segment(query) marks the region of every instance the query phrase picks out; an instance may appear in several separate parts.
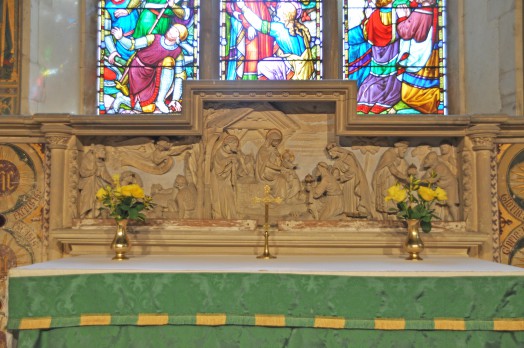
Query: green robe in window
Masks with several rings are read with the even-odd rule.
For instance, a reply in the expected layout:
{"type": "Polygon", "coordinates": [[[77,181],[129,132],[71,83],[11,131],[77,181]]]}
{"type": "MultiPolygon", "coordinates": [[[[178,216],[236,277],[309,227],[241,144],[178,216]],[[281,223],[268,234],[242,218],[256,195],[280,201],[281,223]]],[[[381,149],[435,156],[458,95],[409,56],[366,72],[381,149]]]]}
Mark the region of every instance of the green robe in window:
{"type": "Polygon", "coordinates": [[[140,14],[133,36],[135,38],[146,36],[148,34],[157,34],[164,35],[173,23],[173,17],[184,18],[185,14],[185,10],[176,4],[173,8],[168,6],[163,13],[155,27],[151,30],[152,27],[162,11],[162,7],[158,8],[147,8],[147,5],[156,4],[165,5],[168,0],[150,0],[146,2],[146,7],[140,14]]]}

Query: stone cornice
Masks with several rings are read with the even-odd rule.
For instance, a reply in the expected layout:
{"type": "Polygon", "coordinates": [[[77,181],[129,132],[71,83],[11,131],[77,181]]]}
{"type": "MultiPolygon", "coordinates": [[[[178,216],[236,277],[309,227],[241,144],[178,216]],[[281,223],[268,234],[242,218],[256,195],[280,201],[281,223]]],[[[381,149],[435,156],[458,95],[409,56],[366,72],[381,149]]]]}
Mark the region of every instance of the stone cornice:
{"type": "MultiPolygon", "coordinates": [[[[200,135],[202,130],[202,120],[194,121],[187,115],[175,114],[171,115],[111,116],[59,114],[34,114],[36,115],[4,116],[0,118],[0,137],[46,137],[48,133],[63,133],[80,136],[103,136],[122,135],[123,131],[129,136],[153,136],[200,135]]],[[[372,116],[360,117],[356,120],[347,115],[346,108],[337,114],[337,132],[338,136],[367,137],[387,136],[392,137],[462,137],[467,136],[478,137],[480,133],[490,133],[496,142],[514,142],[524,137],[524,116],[491,115],[437,116],[372,116]]],[[[238,95],[238,101],[250,100],[256,102],[257,98],[268,99],[281,102],[285,100],[296,103],[298,98],[310,101],[314,98],[324,102],[335,102],[341,96],[333,93],[329,96],[316,91],[314,96],[308,90],[291,95],[284,91],[267,93],[262,96],[253,91],[238,95]],[[304,97],[299,93],[305,93],[304,97]]],[[[227,91],[204,94],[205,98],[228,101],[235,97],[235,92],[227,97],[227,91]]],[[[195,112],[196,118],[200,112],[195,112]]]]}

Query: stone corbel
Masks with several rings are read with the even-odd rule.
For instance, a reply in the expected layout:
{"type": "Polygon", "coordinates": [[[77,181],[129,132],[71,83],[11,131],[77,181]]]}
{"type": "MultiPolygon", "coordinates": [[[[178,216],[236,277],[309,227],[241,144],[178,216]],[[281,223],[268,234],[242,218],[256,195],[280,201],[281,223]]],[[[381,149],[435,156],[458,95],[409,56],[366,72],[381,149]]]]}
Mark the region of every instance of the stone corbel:
{"type": "Polygon", "coordinates": [[[473,126],[467,130],[467,134],[472,143],[472,148],[475,155],[475,169],[474,185],[477,198],[472,201],[476,202],[476,231],[481,234],[491,237],[481,251],[481,258],[492,260],[498,255],[498,228],[493,224],[494,218],[498,215],[498,210],[496,202],[493,198],[496,193],[496,180],[493,180],[493,164],[494,160],[493,155],[494,143],[500,131],[499,123],[488,123],[486,124],[478,124],[473,126]]]}

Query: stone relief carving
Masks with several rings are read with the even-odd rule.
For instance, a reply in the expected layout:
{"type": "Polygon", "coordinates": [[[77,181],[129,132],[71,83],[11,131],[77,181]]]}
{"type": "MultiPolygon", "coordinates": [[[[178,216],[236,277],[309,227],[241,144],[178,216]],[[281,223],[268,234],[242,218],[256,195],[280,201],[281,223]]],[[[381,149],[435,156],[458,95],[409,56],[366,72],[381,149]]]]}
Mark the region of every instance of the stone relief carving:
{"type": "Polygon", "coordinates": [[[170,202],[172,202],[175,196],[175,191],[174,187],[165,188],[160,184],[156,183],[151,185],[150,194],[152,198],[155,205],[152,211],[146,212],[146,216],[149,218],[169,218],[171,214],[169,214],[170,202]]]}
{"type": "Polygon", "coordinates": [[[396,204],[392,201],[386,202],[385,198],[387,194],[387,189],[391,186],[398,182],[406,182],[408,178],[408,170],[409,164],[404,158],[409,145],[408,141],[399,141],[394,144],[394,147],[390,148],[384,152],[380,158],[372,178],[372,186],[374,194],[376,210],[384,220],[395,219],[397,209],[396,204]]]}
{"type": "Polygon", "coordinates": [[[422,145],[416,146],[411,152],[411,156],[418,159],[421,163],[423,161],[426,156],[432,149],[431,145],[423,144],[422,145]]]}
{"type": "MultiPolygon", "coordinates": [[[[51,183],[50,177],[51,165],[51,149],[45,145],[44,152],[44,190],[44,203],[42,211],[42,233],[43,247],[47,249],[49,244],[50,218],[50,201],[51,189],[50,191],[51,183]]],[[[74,207],[70,207],[74,211],[74,207]]],[[[46,260],[47,256],[43,259],[46,260]]],[[[71,190],[72,192],[75,190],[71,190]]]]}
{"type": "Polygon", "coordinates": [[[188,181],[188,176],[177,175],[175,182],[175,187],[178,191],[175,197],[172,208],[170,205],[171,210],[175,211],[177,214],[177,218],[195,218],[194,214],[196,207],[197,189],[193,182],[188,181]]]}
{"type": "Polygon", "coordinates": [[[463,178],[462,182],[463,196],[463,208],[464,219],[467,223],[473,214],[472,210],[473,208],[473,178],[474,164],[473,153],[470,151],[464,151],[462,155],[462,172],[463,178]]]}
{"type": "Polygon", "coordinates": [[[78,218],[78,192],[76,189],[79,183],[79,172],[78,159],[79,151],[75,149],[70,151],[69,155],[70,157],[69,163],[71,163],[70,168],[69,174],[70,188],[69,204],[70,204],[69,208],[72,214],[72,218],[78,218]]]}
{"type": "Polygon", "coordinates": [[[260,219],[264,213],[252,198],[264,190],[265,184],[270,186],[272,195],[281,197],[283,202],[278,209],[271,209],[271,221],[288,220],[396,220],[396,203],[384,201],[388,188],[398,182],[405,182],[410,174],[430,179],[448,191],[449,200],[437,207],[437,214],[445,221],[459,221],[461,217],[457,164],[452,143],[410,145],[406,140],[397,141],[390,147],[384,146],[386,140],[378,138],[358,138],[349,146],[315,136],[315,128],[297,118],[293,119],[270,106],[264,109],[241,106],[226,117],[223,108],[214,113],[208,109],[204,133],[200,139],[192,138],[144,137],[111,139],[102,144],[87,146],[79,154],[78,219],[104,218],[98,210],[95,194],[100,187],[112,184],[111,174],[120,173],[122,185],[136,183],[148,189],[156,204],[155,209],[147,213],[149,218],[166,219],[260,219]],[[309,136],[312,143],[302,143],[309,136]],[[275,128],[284,124],[292,128],[275,128]]]}
{"type": "Polygon", "coordinates": [[[291,184],[288,179],[293,177],[293,169],[289,169],[283,166],[282,154],[280,152],[278,148],[283,139],[282,133],[276,129],[272,129],[267,133],[265,142],[259,149],[256,158],[256,177],[258,181],[264,184],[268,184],[272,189],[272,193],[276,196],[281,197],[285,202],[289,197],[288,187],[293,185],[291,184]]]}
{"type": "Polygon", "coordinates": [[[125,185],[136,184],[142,186],[143,186],[143,181],[141,177],[138,173],[135,172],[130,170],[125,170],[127,171],[123,171],[120,175],[120,185],[124,186],[125,185]]]}
{"type": "Polygon", "coordinates": [[[425,156],[422,165],[426,172],[423,178],[427,180],[428,182],[437,184],[447,192],[448,200],[442,202],[438,202],[436,206],[441,206],[440,213],[437,212],[438,216],[445,221],[458,221],[459,217],[459,189],[457,177],[451,170],[446,163],[440,159],[436,152],[432,151],[425,156]]]}
{"type": "Polygon", "coordinates": [[[470,138],[473,144],[474,150],[480,149],[491,150],[493,146],[494,137],[488,136],[470,136],[470,138]]]}
{"type": "Polygon", "coordinates": [[[71,138],[71,136],[67,135],[49,135],[45,137],[47,142],[51,147],[65,147],[71,138]]]}
{"type": "Polygon", "coordinates": [[[237,209],[237,200],[235,194],[239,177],[246,175],[247,173],[242,159],[243,155],[239,148],[239,139],[233,135],[225,135],[219,143],[220,144],[212,157],[211,174],[211,190],[212,212],[212,217],[215,218],[231,219],[238,218],[237,209]]]}
{"type": "Polygon", "coordinates": [[[450,142],[446,140],[447,141],[442,141],[439,146],[440,150],[440,154],[439,158],[443,163],[447,165],[451,172],[456,176],[458,175],[457,162],[454,146],[450,142]]]}
{"type": "Polygon", "coordinates": [[[118,163],[114,165],[123,166],[129,166],[151,174],[161,175],[166,173],[173,168],[174,162],[173,156],[181,155],[185,151],[191,149],[193,145],[187,144],[179,144],[166,137],[162,136],[156,140],[150,138],[142,137],[127,139],[117,139],[112,141],[107,145],[111,145],[114,153],[113,157],[118,163]]]}
{"type": "Polygon", "coordinates": [[[295,155],[291,150],[287,149],[282,152],[282,168],[283,166],[282,174],[285,176],[287,184],[287,191],[285,196],[288,201],[295,201],[304,202],[304,197],[302,184],[298,175],[296,171],[298,165],[295,161],[295,155]]]}
{"type": "Polygon", "coordinates": [[[96,193],[101,188],[112,184],[112,178],[106,166],[106,151],[105,146],[99,144],[90,146],[84,154],[79,167],[79,195],[78,204],[79,208],[78,215],[81,218],[97,218],[101,216],[101,213],[99,209],[101,207],[100,203],[96,200],[96,193]]]}
{"type": "Polygon", "coordinates": [[[341,185],[332,173],[329,166],[324,162],[319,162],[313,173],[313,178],[317,178],[316,179],[312,186],[312,195],[314,199],[316,199],[319,204],[314,204],[313,206],[316,211],[313,216],[318,216],[318,220],[331,220],[339,218],[344,213],[343,193],[341,185]]]}
{"type": "Polygon", "coordinates": [[[334,161],[332,168],[332,173],[342,188],[343,195],[342,199],[343,203],[343,212],[349,217],[367,217],[376,218],[377,216],[375,208],[372,204],[368,181],[365,174],[355,155],[351,152],[333,143],[326,145],[326,150],[328,154],[334,161]]]}

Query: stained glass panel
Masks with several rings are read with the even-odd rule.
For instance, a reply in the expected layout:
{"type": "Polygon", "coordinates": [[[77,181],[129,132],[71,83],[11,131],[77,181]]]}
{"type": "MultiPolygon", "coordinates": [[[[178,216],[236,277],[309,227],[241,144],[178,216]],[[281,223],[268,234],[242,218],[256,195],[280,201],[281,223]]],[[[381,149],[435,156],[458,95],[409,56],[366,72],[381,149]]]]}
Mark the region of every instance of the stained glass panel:
{"type": "Polygon", "coordinates": [[[181,111],[182,89],[182,80],[198,79],[199,7],[199,0],[104,0],[99,2],[98,69],[98,114],[169,114],[181,111]]]}
{"type": "Polygon", "coordinates": [[[446,87],[446,35],[446,0],[344,0],[344,79],[356,80],[358,88],[357,103],[357,113],[362,114],[447,114],[446,87]]]}
{"type": "Polygon", "coordinates": [[[322,39],[322,14],[321,1],[303,1],[281,0],[277,1],[257,0],[238,1],[234,0],[222,0],[220,18],[221,29],[220,34],[220,78],[224,80],[313,80],[322,78],[322,61],[321,57],[322,39]]]}
{"type": "Polygon", "coordinates": [[[1,54],[0,65],[0,115],[11,115],[19,113],[20,74],[20,53],[19,49],[20,37],[21,32],[19,27],[20,19],[20,1],[14,0],[0,0],[0,50],[1,54]]]}

